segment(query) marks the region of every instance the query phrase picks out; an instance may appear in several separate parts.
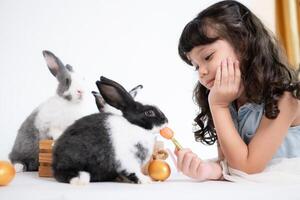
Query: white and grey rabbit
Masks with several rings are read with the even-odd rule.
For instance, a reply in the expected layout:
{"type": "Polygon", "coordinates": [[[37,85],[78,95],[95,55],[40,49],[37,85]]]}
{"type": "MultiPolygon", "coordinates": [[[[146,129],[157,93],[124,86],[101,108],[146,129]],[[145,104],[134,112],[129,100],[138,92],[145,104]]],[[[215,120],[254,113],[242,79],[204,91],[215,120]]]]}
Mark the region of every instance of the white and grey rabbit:
{"type": "Polygon", "coordinates": [[[9,155],[10,160],[14,165],[17,172],[24,171],[34,171],[38,170],[38,144],[40,139],[57,139],[62,134],[64,130],[76,120],[86,115],[92,113],[86,111],[84,104],[85,94],[83,86],[83,78],[76,74],[70,65],[64,65],[59,58],[49,51],[43,51],[43,55],[50,71],[56,78],[58,82],[58,86],[55,95],[47,100],[39,106],[28,116],[19,129],[11,152],[9,155]]]}
{"type": "Polygon", "coordinates": [[[136,183],[142,183],[151,182],[150,178],[142,174],[141,167],[148,162],[153,151],[155,140],[155,133],[158,133],[160,129],[166,125],[168,121],[164,114],[156,106],[145,105],[134,100],[132,96],[119,84],[102,76],[96,83],[101,95],[106,103],[122,112],[122,116],[113,112],[102,112],[86,116],[76,121],[73,125],[69,126],[66,130],[56,142],[53,148],[53,161],[52,166],[55,179],[60,182],[75,184],[85,184],[92,182],[114,181],[119,178],[123,179],[125,178],[131,182],[136,183]]]}

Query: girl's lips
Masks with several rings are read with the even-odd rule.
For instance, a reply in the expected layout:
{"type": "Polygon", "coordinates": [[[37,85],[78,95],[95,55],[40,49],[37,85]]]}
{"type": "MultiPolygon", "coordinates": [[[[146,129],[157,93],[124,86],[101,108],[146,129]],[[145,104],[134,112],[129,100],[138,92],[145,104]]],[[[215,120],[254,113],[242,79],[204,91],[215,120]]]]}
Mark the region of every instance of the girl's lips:
{"type": "Polygon", "coordinates": [[[209,81],[208,81],[206,85],[209,86],[210,86],[214,83],[214,79],[209,81]]]}

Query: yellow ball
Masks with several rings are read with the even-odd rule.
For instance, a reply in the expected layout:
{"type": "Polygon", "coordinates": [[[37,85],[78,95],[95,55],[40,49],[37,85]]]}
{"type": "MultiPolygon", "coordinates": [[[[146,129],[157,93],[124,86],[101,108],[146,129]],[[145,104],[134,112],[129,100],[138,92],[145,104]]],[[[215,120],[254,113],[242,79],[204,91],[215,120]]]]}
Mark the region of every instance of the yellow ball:
{"type": "Polygon", "coordinates": [[[15,170],[13,165],[6,161],[0,161],[0,186],[4,186],[9,184],[14,177],[15,175],[15,170]]]}
{"type": "Polygon", "coordinates": [[[149,175],[153,180],[158,181],[163,181],[167,179],[170,175],[171,171],[169,166],[165,161],[161,160],[154,160],[149,164],[148,171],[149,175]]]}

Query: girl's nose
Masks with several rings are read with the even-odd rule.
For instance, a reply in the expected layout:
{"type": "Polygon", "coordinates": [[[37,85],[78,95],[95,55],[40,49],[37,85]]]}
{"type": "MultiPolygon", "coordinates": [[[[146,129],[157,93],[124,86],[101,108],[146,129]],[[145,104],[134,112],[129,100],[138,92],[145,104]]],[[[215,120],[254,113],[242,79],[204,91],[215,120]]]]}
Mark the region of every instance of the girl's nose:
{"type": "Polygon", "coordinates": [[[198,71],[199,72],[199,76],[202,77],[206,76],[208,73],[208,71],[206,67],[205,66],[201,66],[198,71]]]}

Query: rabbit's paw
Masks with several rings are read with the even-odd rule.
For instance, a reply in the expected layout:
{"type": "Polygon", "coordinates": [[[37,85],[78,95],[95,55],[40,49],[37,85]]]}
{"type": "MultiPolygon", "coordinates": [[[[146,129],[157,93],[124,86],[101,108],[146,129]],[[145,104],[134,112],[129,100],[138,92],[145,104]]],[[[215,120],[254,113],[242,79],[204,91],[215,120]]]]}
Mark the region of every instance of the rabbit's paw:
{"type": "Polygon", "coordinates": [[[70,180],[70,184],[72,185],[76,185],[80,186],[89,184],[90,180],[90,174],[87,172],[81,171],[80,173],[79,171],[79,176],[77,177],[75,177],[70,180]]]}
{"type": "Polygon", "coordinates": [[[19,163],[15,163],[14,166],[16,173],[24,172],[25,170],[25,166],[23,164],[19,163]]]}
{"type": "Polygon", "coordinates": [[[143,175],[141,175],[137,178],[139,179],[138,183],[142,184],[146,184],[153,183],[153,182],[150,177],[143,175]]]}

